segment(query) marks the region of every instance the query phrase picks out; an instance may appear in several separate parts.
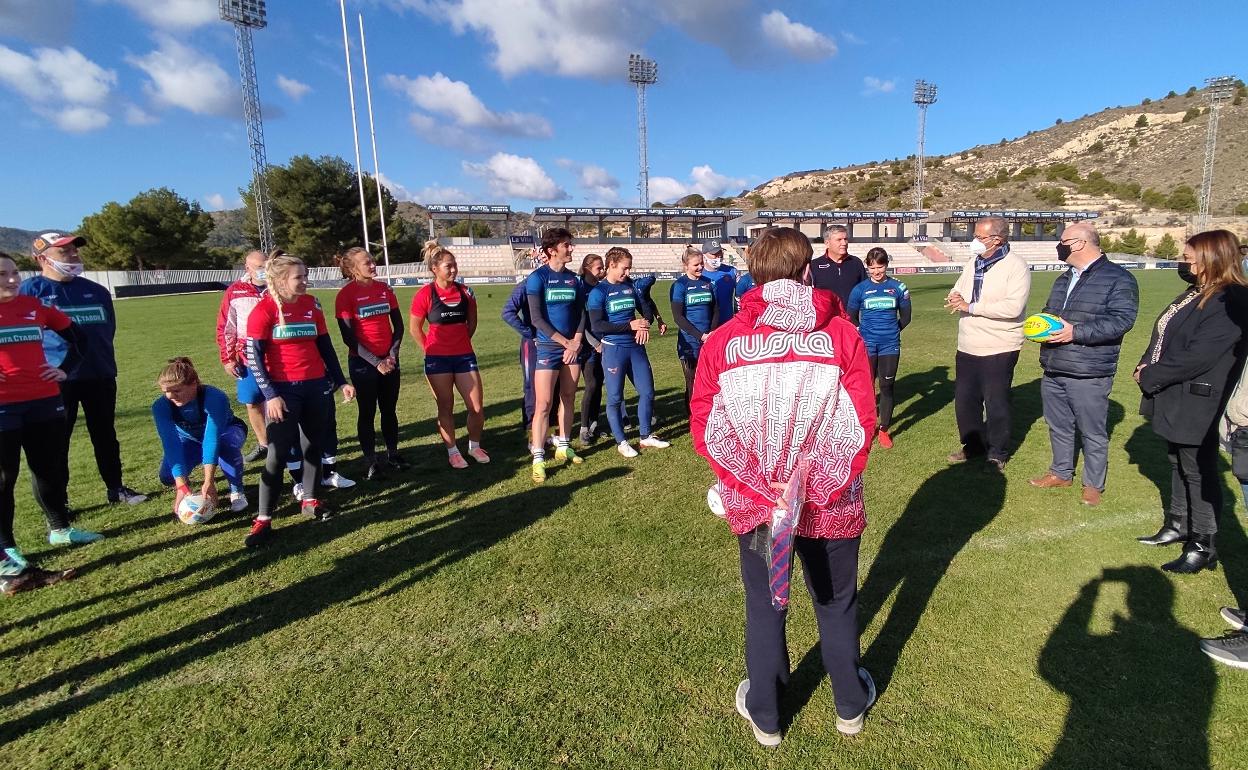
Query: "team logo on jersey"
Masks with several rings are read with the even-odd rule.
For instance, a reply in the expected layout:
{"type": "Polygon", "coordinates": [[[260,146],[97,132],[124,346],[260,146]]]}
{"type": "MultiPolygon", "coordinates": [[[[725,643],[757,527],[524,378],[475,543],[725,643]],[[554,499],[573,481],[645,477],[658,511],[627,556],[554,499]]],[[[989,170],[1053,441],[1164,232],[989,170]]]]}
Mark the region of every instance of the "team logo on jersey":
{"type": "Polygon", "coordinates": [[[629,310],[634,310],[636,306],[634,297],[631,294],[627,296],[617,298],[609,299],[606,304],[608,312],[613,313],[629,310]]]}
{"type": "Polygon", "coordinates": [[[107,316],[103,305],[86,305],[84,306],[74,306],[61,308],[62,312],[69,316],[72,321],[80,325],[88,325],[103,324],[107,323],[107,316]]]}
{"type": "Polygon", "coordinates": [[[278,340],[300,339],[307,338],[314,338],[318,336],[316,324],[311,322],[289,322],[283,325],[278,325],[273,328],[273,339],[278,340]]]}
{"type": "Polygon", "coordinates": [[[42,329],[38,326],[15,326],[13,327],[0,328],[0,345],[36,342],[42,341],[42,329]]]}
{"type": "Polygon", "coordinates": [[[686,291],[685,306],[692,306],[704,304],[708,304],[712,301],[713,295],[709,290],[698,289],[686,291]]]}
{"type": "Polygon", "coordinates": [[[577,293],[576,288],[565,288],[557,286],[547,286],[545,293],[545,299],[547,304],[572,302],[576,299],[577,293]]]}
{"type": "Polygon", "coordinates": [[[895,297],[891,296],[884,296],[880,297],[869,297],[864,299],[863,308],[866,310],[891,310],[896,308],[897,303],[895,297]]]}
{"type": "Polygon", "coordinates": [[[390,306],[388,302],[382,302],[360,305],[357,310],[357,316],[362,319],[388,314],[390,310],[390,306]]]}

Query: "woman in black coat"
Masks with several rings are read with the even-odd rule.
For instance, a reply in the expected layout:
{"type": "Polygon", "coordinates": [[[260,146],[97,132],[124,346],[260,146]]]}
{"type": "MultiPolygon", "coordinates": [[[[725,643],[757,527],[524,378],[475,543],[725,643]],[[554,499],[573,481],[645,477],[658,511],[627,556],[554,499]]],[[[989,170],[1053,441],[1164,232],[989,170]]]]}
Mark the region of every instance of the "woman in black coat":
{"type": "Polygon", "coordinates": [[[1149,546],[1185,542],[1181,556],[1162,567],[1169,572],[1191,573],[1215,566],[1217,558],[1214,538],[1222,505],[1221,481],[1218,471],[1217,423],[1242,365],[1241,346],[1248,297],[1244,294],[1248,283],[1239,260],[1237,238],[1226,229],[1199,233],[1186,242],[1178,272],[1190,285],[1159,315],[1148,346],[1133,375],[1142,390],[1141,414],[1150,418],[1153,431],[1166,440],[1172,472],[1171,500],[1164,524],[1156,534],[1138,539],[1149,546]]]}

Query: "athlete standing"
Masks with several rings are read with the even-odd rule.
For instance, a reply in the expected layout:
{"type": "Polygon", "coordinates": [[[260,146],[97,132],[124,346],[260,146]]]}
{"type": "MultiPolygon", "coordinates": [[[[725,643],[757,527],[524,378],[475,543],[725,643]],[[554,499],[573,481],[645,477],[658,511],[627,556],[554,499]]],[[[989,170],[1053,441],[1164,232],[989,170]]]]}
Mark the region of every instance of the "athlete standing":
{"type": "MultiPolygon", "coordinates": [[[[521,415],[522,419],[521,425],[527,447],[535,404],[534,377],[536,358],[536,332],[530,320],[525,281],[521,280],[514,288],[505,304],[501,314],[502,320],[515,330],[520,337],[519,355],[522,372],[523,396],[521,415]]],[[[535,267],[545,264],[545,257],[539,249],[534,249],[532,258],[535,267]]]]}
{"type": "Polygon", "coordinates": [[[703,277],[704,255],[696,248],[688,247],[681,258],[685,274],[678,277],[670,289],[670,298],[673,318],[680,331],[677,340],[677,353],[685,376],[685,405],[688,412],[692,395],[692,387],[699,354],[703,343],[711,331],[719,325],[715,287],[711,281],[703,277]]]}
{"type": "Polygon", "coordinates": [[[225,290],[218,316],[216,334],[221,363],[227,374],[237,380],[236,395],[238,402],[245,406],[250,424],[257,441],[256,447],[243,458],[247,461],[264,459],[267,452],[267,440],[263,405],[265,400],[246,364],[245,342],[248,315],[262,297],[267,280],[264,265],[266,258],[262,252],[254,249],[244,257],[245,275],[225,290]]]}
{"type": "MultiPolygon", "coordinates": [[[[603,373],[601,357],[602,343],[587,328],[579,359],[584,385],[582,397],[581,418],[579,439],[582,445],[586,446],[596,441],[600,433],[599,426],[603,386],[603,373]]],[[[589,254],[583,259],[579,273],[582,295],[587,296],[602,279],[605,274],[605,263],[599,254],[589,254]]]]}
{"type": "Polygon", "coordinates": [[[367,249],[356,247],[349,250],[337,260],[342,274],[350,281],[336,294],[335,313],[341,335],[349,353],[348,372],[355,388],[358,408],[357,429],[359,444],[367,466],[366,477],[371,480],[380,475],[385,464],[401,470],[411,467],[399,454],[397,407],[400,389],[400,372],[397,357],[403,337],[403,321],[396,297],[390,286],[376,279],[376,263],[367,249]],[[381,429],[386,448],[386,460],[379,459],[375,453],[376,437],[374,418],[379,408],[381,415],[381,429]]]}
{"type": "Polygon", "coordinates": [[[469,288],[457,282],[458,270],[455,255],[432,239],[424,247],[424,261],[434,275],[434,280],[417,291],[412,300],[410,326],[412,336],[425,352],[424,370],[436,401],[438,429],[447,451],[450,465],[458,470],[469,467],[455,442],[454,393],[458,389],[467,410],[468,455],[481,464],[490,462],[489,456],[480,446],[484,422],[482,382],[471,340],[477,326],[477,307],[475,297],[469,288]],[[424,328],[426,321],[429,326],[427,333],[424,328]]]}
{"type": "Polygon", "coordinates": [[[888,255],[885,249],[876,247],[868,251],[865,261],[868,278],[853,288],[849,295],[848,308],[850,319],[857,326],[866,346],[872,377],[879,382],[877,439],[883,448],[891,448],[893,443],[889,430],[894,403],[894,387],[901,349],[901,331],[910,323],[912,311],[909,293],[905,284],[887,275],[888,255]]]}

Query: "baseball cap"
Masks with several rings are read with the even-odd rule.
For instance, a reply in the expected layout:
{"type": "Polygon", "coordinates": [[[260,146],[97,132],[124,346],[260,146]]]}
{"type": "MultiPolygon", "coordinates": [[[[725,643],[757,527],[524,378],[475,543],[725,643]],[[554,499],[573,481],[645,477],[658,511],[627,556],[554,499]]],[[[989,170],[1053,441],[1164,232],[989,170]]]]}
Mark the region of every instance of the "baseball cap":
{"type": "Polygon", "coordinates": [[[703,242],[700,249],[703,254],[716,253],[722,252],[722,248],[720,242],[716,240],[709,240],[704,242],[703,242]]]}
{"type": "Polygon", "coordinates": [[[54,232],[47,232],[36,237],[32,244],[32,256],[38,256],[44,253],[48,248],[60,248],[71,245],[78,247],[86,244],[86,238],[72,234],[65,235],[54,232]]]}

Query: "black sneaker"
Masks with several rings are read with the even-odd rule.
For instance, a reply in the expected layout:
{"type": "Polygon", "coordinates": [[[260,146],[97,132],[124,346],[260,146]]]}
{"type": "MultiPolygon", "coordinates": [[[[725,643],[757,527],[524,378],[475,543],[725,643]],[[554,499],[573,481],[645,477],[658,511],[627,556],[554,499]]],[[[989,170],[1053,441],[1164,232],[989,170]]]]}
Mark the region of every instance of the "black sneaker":
{"type": "Polygon", "coordinates": [[[1236,630],[1244,630],[1248,623],[1248,612],[1242,609],[1231,607],[1222,607],[1220,611],[1221,617],[1236,630]]]}
{"type": "Polygon", "coordinates": [[[268,449],[266,445],[261,445],[257,444],[253,450],[245,455],[243,459],[247,462],[254,462],[258,460],[266,460],[268,449]]]}
{"type": "Polygon", "coordinates": [[[580,430],[579,439],[580,444],[587,447],[593,443],[593,437],[589,429],[583,429],[580,430]]]}
{"type": "Polygon", "coordinates": [[[386,462],[392,467],[399,470],[407,470],[411,468],[411,464],[398,453],[392,453],[388,455],[386,462]]]}
{"type": "Polygon", "coordinates": [[[271,525],[271,519],[261,519],[254,519],[249,533],[246,537],[244,542],[246,547],[251,548],[262,546],[266,544],[271,540],[273,533],[271,525]]]}
{"type": "Polygon", "coordinates": [[[1240,632],[1215,639],[1201,639],[1200,648],[1204,653],[1218,662],[1235,668],[1248,669],[1248,633],[1240,632]]]}
{"type": "Polygon", "coordinates": [[[76,577],[76,572],[73,568],[60,571],[52,571],[44,570],[32,564],[17,575],[0,576],[0,593],[10,596],[20,592],[32,590],[50,585],[76,577]]]}
{"type": "Polygon", "coordinates": [[[125,503],[129,505],[137,505],[146,501],[147,497],[124,485],[117,488],[108,490],[107,495],[107,499],[110,504],[114,504],[125,503]]]}
{"type": "Polygon", "coordinates": [[[384,478],[386,465],[380,460],[375,459],[368,464],[365,476],[368,481],[380,480],[384,478]]]}

